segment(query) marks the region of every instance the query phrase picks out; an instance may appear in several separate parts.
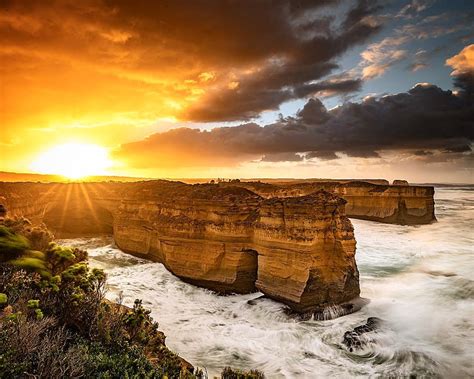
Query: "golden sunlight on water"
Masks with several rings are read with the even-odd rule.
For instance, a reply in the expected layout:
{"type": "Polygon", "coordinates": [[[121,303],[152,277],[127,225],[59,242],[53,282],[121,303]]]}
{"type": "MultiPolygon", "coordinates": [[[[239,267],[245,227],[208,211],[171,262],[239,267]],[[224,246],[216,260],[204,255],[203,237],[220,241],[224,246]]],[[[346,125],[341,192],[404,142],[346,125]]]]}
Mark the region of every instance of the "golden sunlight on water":
{"type": "Polygon", "coordinates": [[[93,175],[104,175],[108,174],[107,170],[112,166],[112,162],[109,157],[107,149],[98,145],[81,143],[69,143],[58,145],[43,153],[32,163],[31,168],[35,173],[60,175],[72,179],[78,179],[93,175]]]}

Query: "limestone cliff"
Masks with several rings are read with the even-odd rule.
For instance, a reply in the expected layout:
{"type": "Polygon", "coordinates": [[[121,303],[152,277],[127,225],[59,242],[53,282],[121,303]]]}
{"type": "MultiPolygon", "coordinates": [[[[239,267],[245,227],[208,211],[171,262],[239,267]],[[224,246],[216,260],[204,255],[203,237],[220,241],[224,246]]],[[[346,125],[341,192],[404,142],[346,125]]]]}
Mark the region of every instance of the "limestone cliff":
{"type": "Polygon", "coordinates": [[[0,184],[0,193],[6,206],[13,214],[36,217],[59,233],[80,234],[107,232],[111,225],[117,245],[125,251],[163,263],[171,272],[189,282],[224,293],[231,292],[245,293],[257,290],[288,305],[297,312],[318,311],[327,306],[345,302],[359,296],[358,273],[354,257],[355,243],[352,226],[345,214],[345,201],[339,197],[322,190],[300,197],[268,198],[242,187],[213,185],[188,185],[180,182],[150,181],[151,182],[127,183],[48,184],[32,183],[0,184]]]}
{"type": "Polygon", "coordinates": [[[436,221],[434,210],[434,188],[427,186],[413,186],[398,180],[399,185],[380,184],[357,181],[331,181],[327,182],[319,181],[305,181],[300,183],[290,182],[279,182],[274,183],[254,182],[220,183],[221,186],[237,185],[248,189],[266,198],[296,196],[304,196],[322,189],[335,194],[346,200],[346,213],[349,217],[387,223],[407,225],[427,224],[436,221]]]}
{"type": "Polygon", "coordinates": [[[304,312],[334,304],[339,304],[355,298],[359,295],[359,279],[357,267],[355,263],[355,242],[352,225],[344,212],[344,200],[324,191],[320,191],[309,195],[297,198],[270,199],[263,202],[258,215],[254,236],[254,246],[258,253],[258,279],[256,285],[259,290],[269,296],[284,302],[299,312],[304,312]]]}

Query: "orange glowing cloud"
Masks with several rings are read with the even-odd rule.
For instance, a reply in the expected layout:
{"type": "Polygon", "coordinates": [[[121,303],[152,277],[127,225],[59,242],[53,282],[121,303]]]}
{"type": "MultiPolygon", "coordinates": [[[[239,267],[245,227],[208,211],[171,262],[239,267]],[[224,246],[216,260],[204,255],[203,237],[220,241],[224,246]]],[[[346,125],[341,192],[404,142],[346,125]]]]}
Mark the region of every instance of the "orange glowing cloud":
{"type": "Polygon", "coordinates": [[[452,67],[455,70],[452,72],[452,76],[457,76],[465,73],[474,71],[474,44],[465,47],[461,52],[454,56],[446,60],[446,64],[452,67]]]}

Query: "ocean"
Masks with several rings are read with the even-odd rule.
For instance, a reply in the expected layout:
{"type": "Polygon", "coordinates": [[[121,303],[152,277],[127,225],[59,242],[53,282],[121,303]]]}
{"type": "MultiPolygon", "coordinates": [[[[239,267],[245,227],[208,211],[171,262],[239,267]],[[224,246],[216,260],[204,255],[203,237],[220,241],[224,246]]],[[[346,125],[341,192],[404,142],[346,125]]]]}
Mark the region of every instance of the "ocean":
{"type": "Polygon", "coordinates": [[[357,313],[327,321],[298,321],[286,315],[281,304],[266,298],[248,304],[249,300],[258,298],[261,294],[219,296],[209,291],[183,282],[167,271],[162,264],[152,262],[125,254],[115,247],[111,237],[61,240],[61,243],[88,249],[91,267],[103,268],[108,274],[108,298],[115,300],[122,295],[124,305],[132,305],[135,298],[140,298],[164,331],[168,347],[193,364],[204,369],[211,378],[218,375],[224,366],[247,369],[255,368],[264,372],[267,378],[312,378],[421,377],[464,378],[474,376],[474,187],[437,186],[435,196],[437,222],[429,225],[415,226],[392,225],[352,219],[357,243],[356,258],[360,273],[361,296],[370,299],[370,303],[357,313]],[[367,345],[360,351],[349,352],[342,343],[344,333],[366,322],[367,318],[374,316],[383,319],[384,323],[377,332],[372,333],[367,345]]]}

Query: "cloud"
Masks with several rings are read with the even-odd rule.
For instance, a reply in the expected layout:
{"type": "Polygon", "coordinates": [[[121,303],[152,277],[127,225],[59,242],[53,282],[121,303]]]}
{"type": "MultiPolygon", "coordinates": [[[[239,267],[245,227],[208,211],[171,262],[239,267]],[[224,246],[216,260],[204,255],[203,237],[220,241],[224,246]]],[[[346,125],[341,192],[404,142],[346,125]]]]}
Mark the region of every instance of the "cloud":
{"type": "Polygon", "coordinates": [[[425,69],[426,68],[430,66],[427,63],[423,62],[413,62],[413,63],[409,65],[409,67],[410,71],[414,72],[425,69]]]}
{"type": "Polygon", "coordinates": [[[334,160],[339,158],[337,154],[332,151],[313,151],[306,154],[305,153],[305,158],[308,159],[312,159],[316,158],[320,160],[327,161],[334,160]]]}
{"type": "MultiPolygon", "coordinates": [[[[281,103],[293,99],[307,97],[311,95],[332,96],[360,90],[361,78],[322,79],[338,67],[333,60],[351,47],[363,41],[380,29],[380,24],[369,17],[379,9],[375,2],[364,0],[348,12],[339,26],[333,18],[323,17],[309,18],[304,22],[298,21],[296,27],[286,25],[295,21],[290,18],[285,21],[286,37],[278,42],[278,51],[273,51],[257,65],[247,70],[233,71],[224,85],[218,82],[197,102],[185,109],[180,115],[183,119],[206,122],[213,121],[249,120],[258,116],[262,111],[275,110],[281,103]],[[238,83],[238,85],[228,85],[232,83],[238,83]]],[[[263,51],[269,47],[261,45],[263,51]]],[[[268,16],[262,14],[263,19],[268,16]]],[[[266,30],[265,34],[272,33],[266,30]]]]}
{"type": "Polygon", "coordinates": [[[408,3],[408,4],[404,6],[396,16],[397,17],[408,18],[412,18],[418,14],[419,13],[424,11],[433,5],[434,1],[435,0],[413,0],[408,3]]]}
{"type": "Polygon", "coordinates": [[[362,74],[364,79],[371,79],[382,76],[386,71],[396,63],[406,58],[407,54],[407,51],[403,49],[399,49],[398,47],[408,42],[409,38],[405,36],[400,36],[394,37],[393,36],[384,38],[381,42],[370,44],[361,54],[362,60],[359,65],[362,67],[362,74]]]}
{"type": "Polygon", "coordinates": [[[429,151],[422,150],[418,150],[414,152],[413,151],[413,155],[418,156],[422,156],[420,157],[427,156],[433,155],[433,152],[429,151]]]}
{"type": "Polygon", "coordinates": [[[454,56],[446,60],[446,64],[452,67],[454,70],[451,75],[454,77],[454,83],[457,88],[462,92],[464,96],[468,98],[472,101],[474,101],[474,44],[465,47],[461,52],[454,56]]]}
{"type": "Polygon", "coordinates": [[[449,153],[461,153],[470,152],[472,151],[471,147],[467,144],[463,144],[463,145],[454,146],[444,149],[444,152],[449,153]]]}
{"type": "Polygon", "coordinates": [[[288,152],[289,153],[284,153],[268,154],[263,156],[261,159],[262,162],[296,162],[301,161],[303,160],[303,156],[294,153],[288,152]]]}
{"type": "MultiPolygon", "coordinates": [[[[359,65],[363,79],[368,80],[380,77],[396,64],[406,59],[409,55],[411,47],[418,40],[432,39],[460,32],[468,32],[460,39],[466,39],[472,34],[474,22],[474,13],[453,11],[423,17],[419,14],[433,5],[434,1],[428,1],[414,0],[407,4],[395,17],[405,19],[394,29],[393,34],[375,43],[370,44],[361,54],[362,59],[359,65]],[[454,18],[457,22],[453,23],[454,18]]],[[[444,47],[437,47],[431,51],[419,50],[415,53],[412,62],[406,66],[408,70],[415,72],[429,67],[429,59],[444,47]]],[[[460,36],[456,36],[457,41],[460,36]]]]}
{"type": "MultiPolygon", "coordinates": [[[[235,127],[220,127],[207,131],[178,129],[152,135],[145,140],[122,145],[115,156],[142,167],[162,167],[164,162],[177,167],[203,165],[215,166],[234,164],[264,157],[264,161],[289,160],[299,160],[303,156],[307,159],[336,159],[340,152],[349,157],[368,158],[380,158],[381,152],[412,151],[414,156],[428,156],[432,151],[457,153],[456,158],[462,158],[470,149],[474,136],[474,104],[467,90],[454,93],[428,83],[419,83],[407,92],[375,98],[370,97],[359,103],[350,102],[328,111],[319,99],[313,98],[293,117],[282,118],[277,122],[262,127],[254,123],[245,124],[235,127]]],[[[455,69],[455,79],[459,80],[470,66],[470,48],[448,61],[455,69]]]]}
{"type": "MultiPolygon", "coordinates": [[[[0,7],[0,37],[3,42],[0,48],[1,74],[9,77],[9,92],[15,95],[15,104],[6,104],[8,109],[15,105],[17,115],[31,108],[31,104],[22,104],[30,93],[43,95],[44,101],[53,104],[62,103],[56,112],[75,113],[78,106],[88,108],[95,96],[100,103],[111,97],[102,91],[91,91],[85,96],[85,89],[71,89],[68,82],[84,86],[84,76],[89,77],[88,86],[119,87],[119,94],[131,92],[135,101],[154,105],[156,117],[175,117],[182,120],[209,121],[250,120],[266,110],[276,110],[282,102],[321,93],[327,96],[359,90],[361,80],[328,81],[327,76],[339,67],[334,61],[342,54],[380,30],[380,24],[374,17],[379,8],[375,0],[358,0],[342,8],[337,0],[308,1],[277,0],[270,2],[257,0],[249,2],[231,1],[223,5],[221,0],[188,1],[184,0],[166,1],[91,0],[86,2],[57,1],[37,3],[11,0],[0,7]],[[79,95],[64,105],[71,93],[79,95]],[[37,70],[39,75],[31,77],[31,70],[37,70]],[[64,80],[55,78],[56,73],[65,76],[64,80]]],[[[119,107],[132,111],[124,95],[119,107]]],[[[45,106],[41,104],[37,106],[39,113],[45,106]]]]}
{"type": "Polygon", "coordinates": [[[416,23],[408,23],[404,25],[396,30],[397,35],[403,35],[411,39],[420,40],[436,38],[459,32],[463,32],[472,33],[473,29],[474,13],[470,12],[464,12],[450,11],[444,13],[428,16],[418,20],[416,23]],[[457,19],[455,23],[453,23],[453,19],[457,19]]]}
{"type": "Polygon", "coordinates": [[[430,65],[427,62],[429,55],[427,51],[425,50],[418,50],[415,54],[414,58],[412,62],[408,67],[409,71],[415,72],[426,68],[430,65]]]}
{"type": "Polygon", "coordinates": [[[452,67],[455,70],[452,72],[452,76],[457,76],[474,71],[474,44],[465,47],[461,52],[454,56],[446,60],[446,64],[452,67]]]}

